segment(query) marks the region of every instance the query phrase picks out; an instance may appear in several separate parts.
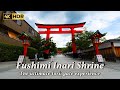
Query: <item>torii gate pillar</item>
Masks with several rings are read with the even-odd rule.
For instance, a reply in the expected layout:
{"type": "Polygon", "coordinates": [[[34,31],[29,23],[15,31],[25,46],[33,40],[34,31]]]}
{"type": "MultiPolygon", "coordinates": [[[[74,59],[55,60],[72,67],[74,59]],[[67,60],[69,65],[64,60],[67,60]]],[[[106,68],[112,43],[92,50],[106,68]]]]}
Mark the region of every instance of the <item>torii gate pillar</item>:
{"type": "Polygon", "coordinates": [[[46,40],[48,40],[50,37],[50,28],[47,28],[46,40]]]}
{"type": "Polygon", "coordinates": [[[71,28],[71,31],[72,35],[71,33],[72,37],[72,48],[73,54],[73,58],[77,58],[77,54],[75,41],[75,33],[74,28],[71,28]]]}

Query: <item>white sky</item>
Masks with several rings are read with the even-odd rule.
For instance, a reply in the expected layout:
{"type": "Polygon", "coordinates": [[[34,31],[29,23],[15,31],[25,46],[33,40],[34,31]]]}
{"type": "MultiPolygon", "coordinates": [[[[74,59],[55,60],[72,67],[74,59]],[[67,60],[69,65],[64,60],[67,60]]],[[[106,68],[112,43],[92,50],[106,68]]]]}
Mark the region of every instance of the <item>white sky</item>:
{"type": "MultiPolygon", "coordinates": [[[[64,24],[68,23],[67,24],[86,22],[85,26],[86,30],[91,31],[89,30],[94,31],[98,30],[102,33],[106,33],[107,31],[106,39],[110,39],[117,38],[119,35],[120,37],[120,11],[18,11],[19,13],[23,13],[25,16],[25,20],[34,28],[36,28],[34,29],[38,31],[40,30],[36,27],[35,23],[46,24],[64,24]]],[[[65,47],[66,43],[71,40],[71,35],[69,34],[66,35],[62,34],[53,34],[55,35],[51,34],[53,35],[49,35],[53,37],[53,41],[56,43],[57,47],[65,47]]],[[[46,37],[45,35],[41,35],[42,37],[46,37]]]]}

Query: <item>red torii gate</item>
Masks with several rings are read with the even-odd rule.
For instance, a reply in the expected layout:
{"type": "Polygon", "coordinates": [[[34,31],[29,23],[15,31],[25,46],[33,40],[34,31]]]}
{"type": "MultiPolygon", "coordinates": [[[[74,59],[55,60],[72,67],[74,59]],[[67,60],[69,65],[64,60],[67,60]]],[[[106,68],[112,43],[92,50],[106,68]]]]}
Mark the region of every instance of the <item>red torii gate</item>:
{"type": "Polygon", "coordinates": [[[76,48],[75,39],[75,35],[73,34],[78,33],[82,33],[82,30],[76,30],[78,31],[74,30],[74,28],[83,27],[84,26],[86,22],[82,22],[84,23],[69,24],[41,24],[35,23],[38,28],[45,28],[48,30],[46,31],[39,31],[39,34],[48,34],[46,35],[46,39],[47,41],[50,37],[50,34],[67,34],[71,33],[72,37],[72,47],[73,55],[75,55],[77,53],[76,48]],[[53,28],[59,28],[59,31],[51,31],[49,30],[53,28]],[[68,31],[69,30],[63,31],[62,32],[62,28],[68,28],[72,29],[68,31]]]}

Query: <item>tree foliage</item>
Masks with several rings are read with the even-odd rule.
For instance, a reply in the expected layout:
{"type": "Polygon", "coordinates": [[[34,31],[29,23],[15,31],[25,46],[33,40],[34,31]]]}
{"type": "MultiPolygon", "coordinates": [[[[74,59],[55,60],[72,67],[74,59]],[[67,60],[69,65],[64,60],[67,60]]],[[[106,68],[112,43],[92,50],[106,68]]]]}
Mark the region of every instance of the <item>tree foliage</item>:
{"type": "Polygon", "coordinates": [[[76,34],[76,37],[75,35],[76,41],[77,49],[82,49],[80,50],[86,49],[92,44],[91,39],[88,38],[95,32],[90,31],[86,31],[83,33],[76,34]]]}
{"type": "Polygon", "coordinates": [[[107,38],[103,37],[101,39],[100,37],[100,42],[103,42],[107,40],[105,39],[107,38]]]}
{"type": "Polygon", "coordinates": [[[34,39],[31,43],[31,47],[37,48],[36,49],[40,52],[44,52],[42,51],[50,49],[50,51],[56,53],[57,52],[56,43],[53,42],[52,37],[51,38],[47,40],[44,38],[40,38],[42,37],[38,38],[34,38],[34,39]]]}
{"type": "MultiPolygon", "coordinates": [[[[92,42],[90,38],[90,36],[94,34],[96,32],[90,31],[85,31],[84,33],[80,33],[75,35],[75,42],[77,47],[77,51],[78,49],[83,50],[89,48],[92,44],[92,42]]],[[[70,52],[72,51],[72,41],[71,41],[66,44],[66,48],[63,48],[63,53],[70,52]]],[[[100,40],[100,42],[102,42],[106,41],[106,38],[104,37],[103,36],[100,40]]]]}
{"type": "Polygon", "coordinates": [[[41,43],[41,39],[42,41],[41,37],[39,38],[36,37],[32,39],[34,40],[31,41],[31,45],[29,46],[36,48],[38,51],[40,49],[41,43]]]}

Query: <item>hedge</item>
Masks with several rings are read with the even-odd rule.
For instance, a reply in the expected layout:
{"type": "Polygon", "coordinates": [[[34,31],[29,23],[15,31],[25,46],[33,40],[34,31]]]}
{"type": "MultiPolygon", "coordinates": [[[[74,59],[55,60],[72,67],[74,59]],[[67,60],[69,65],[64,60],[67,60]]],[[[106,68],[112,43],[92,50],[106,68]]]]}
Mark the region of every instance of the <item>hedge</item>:
{"type": "MultiPolygon", "coordinates": [[[[23,55],[23,47],[21,46],[17,46],[11,45],[0,43],[0,62],[3,61],[1,62],[6,61],[17,61],[19,56],[19,55],[23,55]]],[[[29,46],[27,56],[31,59],[33,59],[35,57],[35,53],[38,51],[34,48],[30,47],[29,46]]]]}

